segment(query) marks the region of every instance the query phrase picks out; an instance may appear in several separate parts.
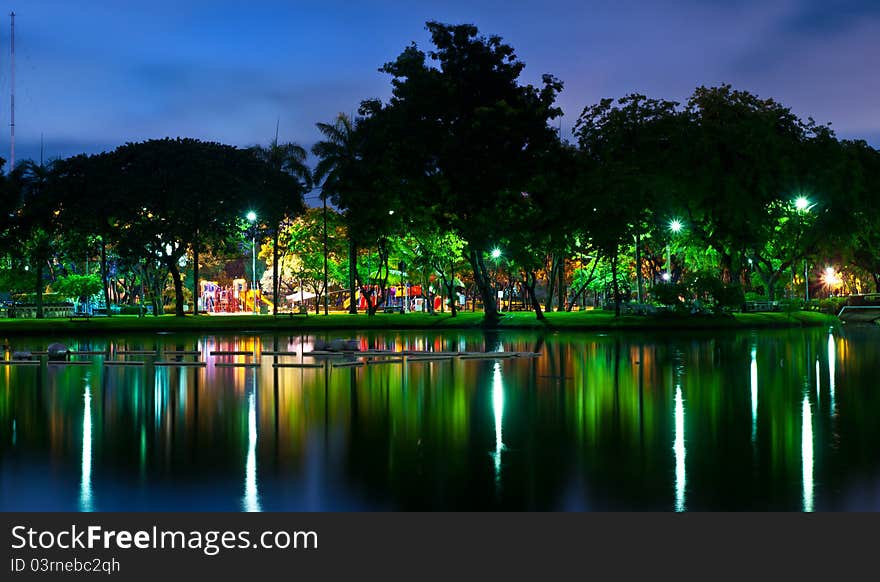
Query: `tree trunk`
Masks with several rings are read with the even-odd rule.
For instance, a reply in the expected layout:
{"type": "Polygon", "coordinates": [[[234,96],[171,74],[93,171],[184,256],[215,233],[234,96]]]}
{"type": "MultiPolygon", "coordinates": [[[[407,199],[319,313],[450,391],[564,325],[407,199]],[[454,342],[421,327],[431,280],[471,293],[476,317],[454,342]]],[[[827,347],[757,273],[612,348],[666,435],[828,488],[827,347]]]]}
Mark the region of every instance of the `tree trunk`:
{"type": "Polygon", "coordinates": [[[199,316],[199,311],[198,302],[200,295],[199,266],[199,234],[197,230],[193,246],[193,296],[194,300],[193,313],[194,316],[199,316]]]}
{"type": "Polygon", "coordinates": [[[277,317],[277,313],[279,298],[280,275],[279,254],[278,246],[279,240],[280,224],[276,226],[273,236],[273,307],[272,311],[274,316],[277,317]]]}
{"type": "Polygon", "coordinates": [[[175,294],[175,315],[178,317],[183,317],[184,313],[183,309],[184,301],[183,287],[181,275],[175,260],[174,261],[169,262],[169,271],[172,277],[175,294]]]}
{"type": "Polygon", "coordinates": [[[619,317],[621,309],[621,301],[618,277],[617,275],[618,269],[618,253],[616,248],[615,253],[612,259],[612,279],[615,304],[615,317],[619,317]]]}
{"type": "Polygon", "coordinates": [[[565,276],[565,258],[564,255],[561,259],[558,273],[557,294],[557,311],[565,311],[565,297],[566,293],[565,276]]]}
{"type": "Polygon", "coordinates": [[[532,271],[528,271],[526,275],[526,284],[531,304],[538,320],[545,320],[545,317],[542,311],[540,303],[536,296],[535,289],[537,282],[537,277],[532,271]]]}
{"type": "Polygon", "coordinates": [[[353,240],[349,239],[349,314],[357,314],[358,310],[356,297],[357,295],[357,249],[353,240]]]}
{"type": "Polygon", "coordinates": [[[552,308],[555,292],[557,265],[557,257],[556,253],[550,253],[550,267],[548,271],[547,292],[547,296],[545,304],[545,310],[549,312],[552,308]]]}
{"type": "Polygon", "coordinates": [[[101,274],[105,300],[106,314],[109,318],[112,314],[110,306],[111,305],[110,288],[109,275],[108,270],[106,249],[106,245],[102,237],[101,248],[101,274]]]}
{"type": "Polygon", "coordinates": [[[40,319],[44,318],[43,309],[43,276],[42,278],[43,268],[42,261],[38,261],[36,265],[36,270],[35,274],[36,278],[36,317],[40,319]]]}
{"type": "Polygon", "coordinates": [[[645,303],[645,297],[644,280],[642,271],[641,244],[640,234],[637,230],[635,240],[635,255],[637,282],[637,288],[638,300],[640,304],[645,303]]]}
{"type": "Polygon", "coordinates": [[[469,252],[469,261],[473,270],[475,285],[476,286],[484,305],[484,319],[489,325],[493,325],[498,322],[499,316],[497,302],[497,296],[495,296],[491,282],[480,250],[471,249],[469,252]]]}

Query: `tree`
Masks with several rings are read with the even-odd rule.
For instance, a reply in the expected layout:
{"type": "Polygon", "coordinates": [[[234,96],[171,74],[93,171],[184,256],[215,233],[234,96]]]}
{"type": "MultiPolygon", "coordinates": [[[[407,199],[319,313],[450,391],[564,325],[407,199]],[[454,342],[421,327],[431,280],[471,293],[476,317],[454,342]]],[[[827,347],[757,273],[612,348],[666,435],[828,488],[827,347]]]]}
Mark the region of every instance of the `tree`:
{"type": "Polygon", "coordinates": [[[16,214],[15,238],[33,270],[36,296],[36,318],[43,318],[44,270],[52,257],[54,244],[59,224],[58,218],[61,210],[57,191],[49,187],[52,164],[35,163],[31,160],[23,160],[12,170],[11,181],[20,193],[20,205],[16,214]]]}
{"type": "MultiPolygon", "coordinates": [[[[630,94],[616,101],[607,99],[584,109],[575,126],[575,134],[590,171],[584,187],[594,192],[601,192],[601,196],[585,196],[581,199],[587,203],[581,210],[585,216],[592,216],[594,227],[591,237],[599,253],[611,261],[612,270],[617,273],[619,251],[634,241],[637,285],[639,296],[645,295],[642,277],[642,240],[648,233],[650,225],[669,212],[668,194],[676,180],[675,171],[678,166],[675,158],[678,134],[682,132],[682,116],[677,110],[677,103],[649,98],[638,94],[630,94]]],[[[615,312],[619,316],[621,298],[618,279],[614,274],[615,312]]]]}
{"type": "MultiPolygon", "coordinates": [[[[279,143],[277,134],[268,147],[256,146],[250,150],[264,164],[267,171],[259,215],[269,226],[272,237],[272,265],[279,265],[279,236],[287,221],[303,211],[303,194],[311,189],[311,173],[306,164],[307,152],[303,147],[295,143],[279,143]]],[[[272,276],[273,302],[273,315],[277,315],[279,296],[279,270],[273,268],[272,276]]]]}
{"type": "Polygon", "coordinates": [[[410,205],[435,209],[434,216],[441,228],[450,228],[467,243],[466,252],[490,324],[498,319],[490,276],[484,257],[488,251],[508,234],[499,212],[516,213],[531,178],[536,172],[539,158],[557,136],[547,123],[562,113],[553,103],[563,83],[545,74],[540,88],[518,83],[524,64],[517,59],[513,49],[497,36],[482,37],[474,25],[448,25],[429,21],[426,26],[435,49],[426,53],[413,44],[380,70],[392,76],[392,97],[386,105],[370,104],[370,117],[380,119],[388,134],[386,160],[411,201],[410,205]]]}
{"type": "MultiPolygon", "coordinates": [[[[356,168],[361,157],[356,132],[358,121],[340,112],[332,124],[324,123],[316,123],[317,127],[324,138],[313,146],[312,151],[319,159],[313,174],[315,183],[321,185],[321,195],[325,205],[329,197],[335,204],[347,209],[346,216],[349,223],[353,223],[355,210],[344,203],[356,193],[362,185],[358,184],[356,168]]],[[[353,236],[348,237],[348,253],[349,273],[348,277],[349,293],[349,313],[357,313],[356,289],[357,251],[357,242],[353,236]]]]}
{"type": "MultiPolygon", "coordinates": [[[[229,243],[231,234],[239,232],[248,205],[255,198],[260,201],[266,188],[276,189],[275,180],[281,181],[293,178],[279,171],[272,171],[248,150],[242,150],[226,145],[189,139],[167,139],[123,145],[109,155],[112,169],[111,179],[107,186],[118,204],[124,205],[116,229],[120,252],[128,256],[140,256],[144,276],[157,286],[165,281],[165,273],[170,273],[175,292],[176,315],[183,316],[184,295],[181,268],[185,264],[188,250],[192,248],[194,264],[198,264],[199,249],[204,245],[221,246],[229,243]]],[[[194,268],[193,296],[198,297],[198,269],[194,268]]]]}
{"type": "Polygon", "coordinates": [[[59,277],[52,286],[52,290],[57,293],[73,300],[76,306],[83,301],[88,301],[88,298],[100,292],[103,286],[100,278],[93,275],[86,275],[70,274],[70,275],[59,277]]]}

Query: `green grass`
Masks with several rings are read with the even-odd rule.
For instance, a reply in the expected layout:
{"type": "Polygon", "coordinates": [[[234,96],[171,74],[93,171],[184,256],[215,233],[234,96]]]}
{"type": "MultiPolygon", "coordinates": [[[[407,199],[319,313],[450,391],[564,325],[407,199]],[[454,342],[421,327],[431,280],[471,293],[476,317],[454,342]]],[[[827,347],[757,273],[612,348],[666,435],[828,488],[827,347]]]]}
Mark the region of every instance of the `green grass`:
{"type": "MultiPolygon", "coordinates": [[[[420,313],[402,314],[378,314],[372,317],[362,314],[332,313],[328,316],[317,315],[290,317],[283,315],[277,318],[267,315],[176,317],[168,315],[157,317],[118,316],[93,318],[87,321],[69,321],[65,319],[0,319],[0,334],[12,335],[35,334],[56,334],[179,331],[363,330],[448,329],[469,329],[483,326],[483,313],[464,312],[453,318],[447,313],[434,316],[420,313]]],[[[538,321],[532,312],[511,313],[502,317],[498,324],[498,329],[562,330],[584,330],[647,329],[651,330],[674,329],[710,329],[794,327],[832,325],[838,322],[837,317],[814,312],[772,313],[746,313],[720,317],[702,316],[623,316],[615,318],[613,312],[601,311],[568,313],[547,313],[545,322],[538,321]]]]}

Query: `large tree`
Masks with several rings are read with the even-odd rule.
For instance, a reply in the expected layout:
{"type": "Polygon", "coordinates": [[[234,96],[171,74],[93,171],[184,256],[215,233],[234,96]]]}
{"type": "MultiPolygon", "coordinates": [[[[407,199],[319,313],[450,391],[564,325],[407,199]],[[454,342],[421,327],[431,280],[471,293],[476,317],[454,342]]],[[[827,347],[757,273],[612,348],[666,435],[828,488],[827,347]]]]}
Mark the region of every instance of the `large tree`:
{"type": "Polygon", "coordinates": [[[499,220],[499,212],[514,212],[524,204],[522,195],[537,170],[539,159],[557,136],[547,123],[561,113],[554,101],[563,84],[552,76],[545,75],[539,88],[519,82],[524,65],[499,36],[482,36],[474,25],[450,25],[430,21],[426,24],[434,48],[426,53],[413,44],[380,70],[392,76],[392,99],[382,107],[371,106],[370,116],[380,118],[390,137],[388,156],[400,185],[411,199],[411,204],[434,209],[437,223],[459,234],[467,243],[466,253],[490,324],[498,318],[486,253],[508,234],[504,220],[499,220]]]}
{"type": "MultiPolygon", "coordinates": [[[[303,195],[311,189],[311,172],[306,164],[307,152],[303,147],[295,143],[279,143],[277,134],[268,146],[256,146],[250,150],[265,166],[265,178],[262,198],[259,202],[259,217],[267,225],[272,236],[272,265],[279,265],[279,235],[292,218],[304,211],[303,195]]],[[[279,270],[273,267],[272,274],[273,304],[273,315],[277,315],[280,294],[279,289],[279,270]]]]}

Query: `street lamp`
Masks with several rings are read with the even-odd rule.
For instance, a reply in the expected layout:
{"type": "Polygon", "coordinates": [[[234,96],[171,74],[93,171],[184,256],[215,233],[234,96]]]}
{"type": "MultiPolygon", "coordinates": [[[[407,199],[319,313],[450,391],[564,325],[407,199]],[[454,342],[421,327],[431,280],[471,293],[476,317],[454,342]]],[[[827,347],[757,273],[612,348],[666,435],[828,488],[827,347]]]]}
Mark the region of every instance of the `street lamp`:
{"type": "MultiPolygon", "coordinates": [[[[805,196],[800,196],[795,199],[794,204],[795,208],[800,215],[802,215],[806,212],[809,212],[813,205],[810,202],[805,196]]],[[[805,255],[804,260],[805,293],[805,302],[809,303],[809,280],[808,263],[805,255]]]]}
{"type": "MultiPolygon", "coordinates": [[[[670,244],[667,242],[666,248],[667,252],[666,271],[662,277],[665,281],[671,281],[671,255],[670,244]]],[[[669,222],[668,228],[673,234],[677,234],[681,232],[683,228],[683,223],[678,219],[674,219],[669,222]]]]}
{"type": "Polygon", "coordinates": [[[253,300],[253,310],[255,315],[257,314],[256,283],[256,266],[255,243],[255,237],[256,231],[254,226],[257,218],[255,211],[249,211],[245,218],[251,223],[252,245],[252,284],[251,293],[253,300]]]}
{"type": "Polygon", "coordinates": [[[501,308],[501,302],[498,298],[498,287],[499,283],[498,270],[498,260],[501,256],[501,250],[496,247],[491,252],[491,257],[495,264],[496,269],[495,274],[495,300],[499,306],[499,311],[501,308]]]}

